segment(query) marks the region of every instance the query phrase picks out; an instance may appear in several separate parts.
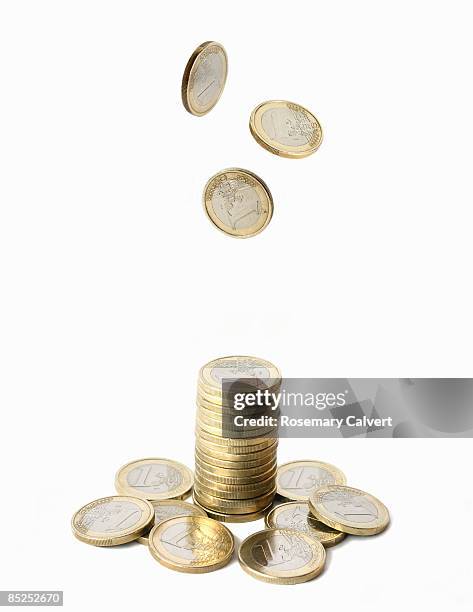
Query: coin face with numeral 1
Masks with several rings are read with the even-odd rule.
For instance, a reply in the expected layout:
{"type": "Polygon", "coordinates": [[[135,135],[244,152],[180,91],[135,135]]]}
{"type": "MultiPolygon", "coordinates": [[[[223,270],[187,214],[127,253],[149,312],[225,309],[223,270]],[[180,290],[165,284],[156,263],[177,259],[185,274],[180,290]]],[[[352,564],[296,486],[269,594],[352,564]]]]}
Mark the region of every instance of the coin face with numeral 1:
{"type": "Polygon", "coordinates": [[[342,471],[332,465],[324,462],[307,460],[308,461],[296,461],[284,464],[278,467],[277,480],[277,493],[284,498],[295,501],[307,501],[312,492],[321,486],[329,484],[345,484],[346,478],[342,471]]]}
{"type": "Polygon", "coordinates": [[[115,484],[117,490],[120,494],[131,495],[152,501],[157,501],[171,499],[184,499],[190,495],[194,480],[192,471],[184,465],[173,460],[158,458],[150,458],[130,462],[121,468],[116,475],[115,484]]]}
{"type": "Polygon", "coordinates": [[[344,539],[346,534],[337,530],[330,528],[313,517],[310,513],[308,502],[288,502],[276,506],[265,516],[265,523],[268,528],[287,528],[305,532],[317,538],[326,548],[336,545],[344,539]]]}
{"type": "Polygon", "coordinates": [[[289,158],[302,158],[314,153],[319,147],[322,141],[322,129],[316,117],[301,105],[281,100],[265,102],[256,107],[250,116],[250,131],[257,142],[267,150],[277,155],[289,158]]]}
{"type": "Polygon", "coordinates": [[[219,172],[209,179],[204,189],[203,202],[205,210],[211,222],[220,230],[230,236],[238,238],[247,238],[259,234],[270,222],[273,212],[273,200],[268,187],[261,179],[250,171],[238,168],[231,168],[219,172]]]}
{"type": "Polygon", "coordinates": [[[147,532],[154,522],[154,509],[150,502],[138,498],[127,496],[112,496],[92,501],[75,513],[72,519],[72,529],[75,537],[84,542],[97,546],[112,546],[126,543],[135,540],[143,534],[147,532]]]}
{"type": "Polygon", "coordinates": [[[222,45],[216,42],[210,41],[202,44],[193,52],[186,66],[183,77],[181,90],[184,107],[193,115],[202,116],[209,112],[217,103],[224,89],[228,70],[228,62],[226,52],[222,45]]]}
{"type": "MultiPolygon", "coordinates": [[[[201,508],[195,505],[179,500],[166,500],[162,501],[152,502],[154,508],[155,516],[155,525],[156,525],[170,518],[181,516],[207,516],[206,512],[201,508]]],[[[148,533],[138,538],[138,542],[142,544],[148,545],[148,533]]]]}
{"type": "Polygon", "coordinates": [[[265,582],[284,584],[294,584],[309,581],[321,573],[324,567],[326,556],[325,550],[322,544],[309,534],[289,529],[282,529],[276,528],[258,532],[251,535],[242,542],[239,552],[239,561],[243,570],[254,577],[265,582]]]}
{"type": "Polygon", "coordinates": [[[154,558],[168,568],[187,573],[203,573],[216,570],[227,564],[233,556],[234,548],[234,539],[232,533],[222,524],[210,518],[199,516],[182,516],[169,519],[155,526],[149,534],[149,549],[154,558]]]}
{"type": "Polygon", "coordinates": [[[313,492],[309,501],[311,511],[316,518],[332,528],[354,535],[372,535],[382,532],[388,525],[390,520],[389,513],[385,505],[375,497],[363,491],[351,487],[335,485],[329,485],[320,488],[313,492]]]}

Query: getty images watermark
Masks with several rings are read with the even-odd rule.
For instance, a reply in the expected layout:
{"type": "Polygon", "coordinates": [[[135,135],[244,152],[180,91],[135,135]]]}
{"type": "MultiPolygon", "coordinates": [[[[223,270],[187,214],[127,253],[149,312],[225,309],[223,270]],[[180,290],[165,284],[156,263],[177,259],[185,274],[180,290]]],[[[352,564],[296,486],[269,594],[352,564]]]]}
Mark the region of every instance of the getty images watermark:
{"type": "Polygon", "coordinates": [[[340,379],[292,379],[255,381],[255,379],[224,379],[222,383],[223,406],[222,411],[222,434],[227,438],[251,437],[471,437],[473,433],[473,379],[340,379]]]}

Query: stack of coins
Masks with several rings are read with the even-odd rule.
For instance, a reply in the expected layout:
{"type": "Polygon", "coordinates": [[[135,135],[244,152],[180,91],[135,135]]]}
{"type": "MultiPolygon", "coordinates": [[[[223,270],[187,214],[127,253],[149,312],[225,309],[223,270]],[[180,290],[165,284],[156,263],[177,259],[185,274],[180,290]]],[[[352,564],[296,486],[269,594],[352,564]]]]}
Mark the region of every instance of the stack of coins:
{"type": "MultiPolygon", "coordinates": [[[[253,389],[264,389],[272,393],[279,390],[281,376],[278,368],[271,363],[255,357],[225,357],[212,361],[200,369],[198,384],[196,429],[194,500],[211,518],[228,522],[246,522],[262,517],[271,505],[276,491],[275,481],[277,470],[277,427],[270,425],[245,426],[243,430],[229,421],[232,407],[228,404],[229,400],[221,385],[223,380],[244,381],[253,389]]],[[[246,410],[243,416],[250,416],[246,410]]]]}

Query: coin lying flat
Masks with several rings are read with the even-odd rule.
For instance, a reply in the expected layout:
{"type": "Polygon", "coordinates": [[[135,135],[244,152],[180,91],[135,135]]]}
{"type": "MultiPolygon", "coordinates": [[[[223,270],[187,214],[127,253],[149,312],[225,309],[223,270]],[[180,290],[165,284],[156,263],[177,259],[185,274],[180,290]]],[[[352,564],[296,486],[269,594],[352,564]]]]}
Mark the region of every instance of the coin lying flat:
{"type": "Polygon", "coordinates": [[[328,484],[345,484],[346,480],[345,476],[339,469],[332,465],[321,461],[296,461],[284,464],[279,467],[276,481],[277,483],[277,493],[284,498],[295,501],[307,501],[311,493],[319,487],[328,484]]]}
{"type": "Polygon", "coordinates": [[[257,520],[264,517],[266,513],[270,508],[272,504],[270,504],[266,507],[259,511],[240,514],[229,514],[208,509],[201,506],[196,499],[194,494],[193,498],[195,504],[203,509],[209,517],[216,520],[220,522],[238,523],[251,522],[257,520]]]}
{"type": "Polygon", "coordinates": [[[319,147],[322,141],[322,129],[316,117],[304,107],[291,102],[279,100],[265,102],[256,107],[253,111],[250,118],[250,131],[257,142],[263,147],[274,154],[289,158],[302,158],[314,153],[319,147]]]}
{"type": "Polygon", "coordinates": [[[149,458],[130,462],[121,468],[116,475],[115,484],[117,490],[120,494],[131,495],[152,501],[157,501],[169,499],[183,499],[189,496],[193,485],[193,475],[191,470],[181,463],[171,460],[159,458],[149,458]]]}
{"type": "Polygon", "coordinates": [[[228,62],[225,50],[220,43],[209,41],[200,45],[192,54],[186,66],[183,77],[181,90],[184,107],[193,115],[202,116],[209,112],[217,103],[224,89],[228,70],[228,62]]]}
{"type": "Polygon", "coordinates": [[[363,491],[351,487],[335,485],[328,485],[318,489],[312,493],[309,502],[311,512],[316,518],[334,529],[356,535],[373,535],[382,531],[388,526],[390,519],[388,510],[383,503],[373,496],[363,491]]]}
{"type": "Polygon", "coordinates": [[[262,358],[249,356],[228,356],[215,359],[207,363],[200,369],[199,376],[199,383],[203,384],[212,392],[221,397],[222,389],[222,381],[225,379],[255,379],[255,387],[256,388],[268,388],[276,385],[281,377],[281,372],[274,364],[262,358]],[[257,387],[256,383],[261,383],[257,387]]]}
{"type": "Polygon", "coordinates": [[[346,534],[337,530],[332,529],[314,518],[310,513],[309,506],[307,502],[286,502],[275,507],[265,516],[265,523],[268,528],[286,528],[304,532],[316,538],[327,548],[335,545],[344,539],[346,534]]]}
{"type": "Polygon", "coordinates": [[[75,513],[72,519],[72,529],[75,537],[82,541],[95,546],[113,546],[126,543],[135,540],[148,531],[154,522],[154,509],[150,502],[138,498],[127,496],[111,496],[93,501],[83,507],[75,513]]]}
{"type": "MultiPolygon", "coordinates": [[[[165,501],[153,502],[152,504],[154,509],[155,517],[154,524],[156,525],[170,518],[181,516],[208,516],[203,509],[192,504],[178,500],[163,500],[165,501]]],[[[149,532],[138,538],[138,542],[145,545],[148,545],[148,540],[149,532]]]]}
{"type": "Polygon", "coordinates": [[[227,564],[233,556],[234,548],[234,539],[232,534],[225,526],[210,518],[198,516],[181,516],[166,520],[153,528],[149,535],[149,549],[154,558],[168,568],[183,572],[194,573],[202,573],[216,570],[227,564]]]}
{"type": "Polygon", "coordinates": [[[276,528],[261,531],[251,535],[242,542],[239,552],[239,561],[243,570],[254,577],[265,582],[284,584],[295,584],[308,581],[320,574],[324,567],[326,555],[323,545],[314,538],[306,533],[293,530],[276,528]]]}
{"type": "Polygon", "coordinates": [[[269,189],[261,179],[250,171],[237,168],[231,168],[222,171],[213,176],[207,183],[204,189],[203,201],[206,212],[212,223],[220,230],[228,235],[238,238],[247,238],[259,234],[270,222],[273,212],[273,201],[269,189]]]}

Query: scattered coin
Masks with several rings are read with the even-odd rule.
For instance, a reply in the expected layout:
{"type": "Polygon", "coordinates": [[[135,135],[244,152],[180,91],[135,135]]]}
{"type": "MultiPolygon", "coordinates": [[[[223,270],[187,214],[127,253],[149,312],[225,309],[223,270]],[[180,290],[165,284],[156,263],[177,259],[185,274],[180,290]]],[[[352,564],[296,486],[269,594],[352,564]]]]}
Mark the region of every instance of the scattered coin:
{"type": "Polygon", "coordinates": [[[207,183],[204,189],[203,201],[206,212],[212,223],[220,230],[228,235],[238,238],[247,238],[259,234],[270,222],[273,212],[273,200],[268,187],[261,179],[250,171],[237,168],[231,168],[222,171],[213,176],[207,183]]]}
{"type": "Polygon", "coordinates": [[[293,501],[307,501],[312,492],[319,487],[328,484],[345,484],[346,480],[345,476],[339,469],[332,465],[324,462],[307,460],[309,461],[296,461],[287,463],[278,467],[277,480],[277,492],[280,496],[293,501]]]}
{"type": "Polygon", "coordinates": [[[210,518],[198,516],[181,516],[168,519],[157,525],[152,529],[149,535],[149,549],[154,558],[168,568],[183,572],[194,573],[202,573],[216,570],[227,564],[233,556],[234,548],[234,539],[232,533],[222,524],[210,518]]]}
{"type": "Polygon", "coordinates": [[[257,142],[267,150],[277,155],[289,158],[302,158],[314,153],[319,147],[322,141],[322,129],[316,117],[302,106],[288,101],[277,100],[264,102],[256,107],[250,116],[250,131],[257,142]]]}
{"type": "Polygon", "coordinates": [[[135,540],[148,531],[154,522],[154,509],[150,502],[139,498],[127,496],[112,496],[92,501],[75,513],[72,519],[72,529],[76,538],[91,545],[100,546],[113,546],[123,544],[135,540]]]}
{"type": "Polygon", "coordinates": [[[169,499],[184,499],[190,495],[193,484],[193,475],[191,470],[184,465],[176,461],[159,458],[148,458],[130,462],[121,468],[116,475],[115,484],[118,494],[131,495],[152,501],[157,501],[169,499]]]}
{"type": "Polygon", "coordinates": [[[275,507],[265,516],[265,523],[268,528],[295,529],[293,530],[305,532],[317,538],[326,548],[336,545],[344,539],[346,534],[337,530],[332,529],[314,518],[310,513],[309,505],[305,502],[286,502],[275,507]]]}
{"type": "Polygon", "coordinates": [[[209,112],[217,103],[224,89],[228,70],[228,62],[225,50],[220,43],[209,41],[200,45],[192,54],[186,66],[183,77],[181,90],[183,104],[187,111],[196,116],[202,116],[209,112]]]}
{"type": "Polygon", "coordinates": [[[373,535],[381,532],[388,526],[390,519],[388,510],[383,503],[373,496],[363,491],[348,486],[332,485],[327,485],[316,490],[312,493],[309,501],[311,513],[323,523],[337,530],[356,535],[373,535]]]}
{"type": "MultiPolygon", "coordinates": [[[[179,500],[166,500],[164,501],[152,502],[154,510],[155,516],[154,524],[156,525],[170,518],[181,516],[208,516],[203,509],[195,505],[179,500]]],[[[146,534],[138,538],[138,542],[145,545],[148,545],[148,537],[149,533],[146,534]]]]}
{"type": "Polygon", "coordinates": [[[311,580],[321,573],[324,567],[326,555],[323,545],[313,537],[304,532],[277,528],[264,530],[251,535],[242,542],[239,552],[239,561],[243,570],[254,577],[265,582],[281,584],[295,584],[311,580]]]}

